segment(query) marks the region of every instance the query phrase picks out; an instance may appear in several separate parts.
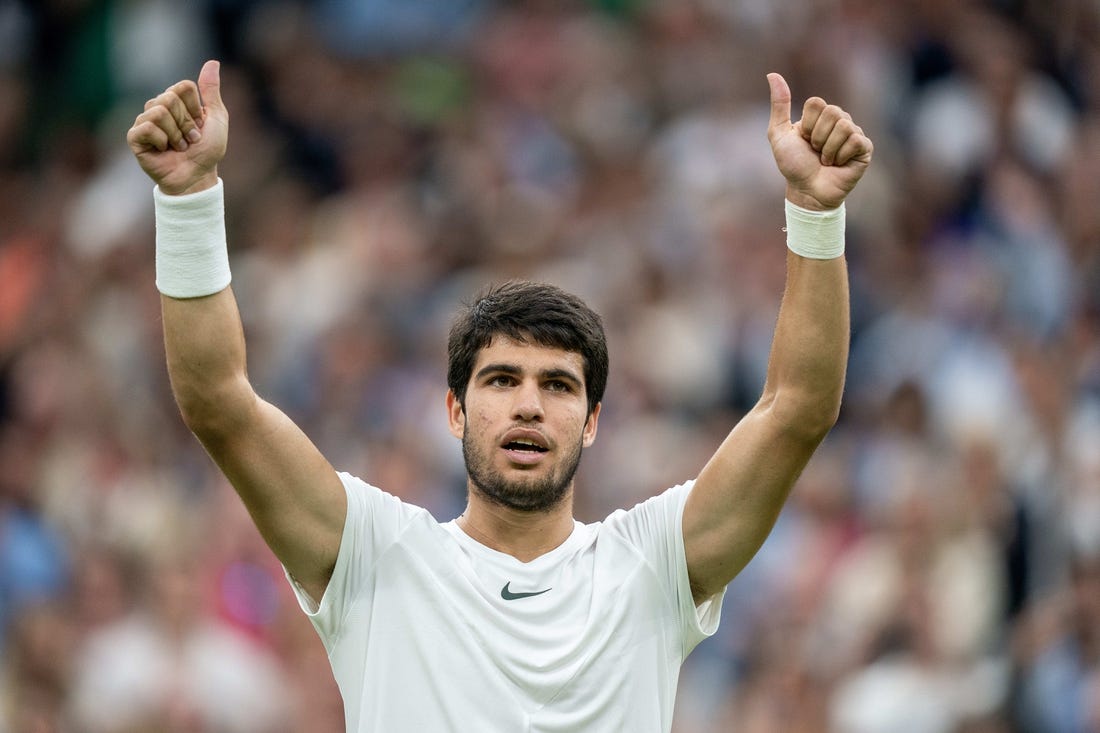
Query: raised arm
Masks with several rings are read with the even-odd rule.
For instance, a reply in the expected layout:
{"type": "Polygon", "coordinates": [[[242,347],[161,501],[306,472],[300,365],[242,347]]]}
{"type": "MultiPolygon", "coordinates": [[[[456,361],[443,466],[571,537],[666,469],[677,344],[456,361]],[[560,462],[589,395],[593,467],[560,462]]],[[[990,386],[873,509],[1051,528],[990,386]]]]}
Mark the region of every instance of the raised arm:
{"type": "Polygon", "coordinates": [[[148,102],[126,136],[141,167],[157,185],[157,284],[161,294],[166,353],[172,390],[184,420],[235,488],[270,547],[295,578],[316,600],[321,597],[336,561],[346,512],[346,496],[337,474],[309,439],[279,410],[257,396],[247,377],[244,332],[229,280],[218,164],[225,154],[228,138],[228,113],[220,95],[219,64],[211,60],[202,67],[197,83],[183,80],[148,102]]]}
{"type": "Polygon", "coordinates": [[[807,101],[800,121],[791,122],[791,95],[786,81],[777,74],[769,74],[771,109],[768,136],[778,168],[787,180],[788,230],[787,276],[762,396],[756,405],[734,428],[700,473],[684,509],[683,530],[689,575],[697,604],[721,590],[750,560],[770,532],[794,482],[838,416],[845,375],[849,336],[849,302],[846,266],[843,255],[843,201],[862,176],[872,157],[872,143],[846,112],[815,97],[807,101]]]}

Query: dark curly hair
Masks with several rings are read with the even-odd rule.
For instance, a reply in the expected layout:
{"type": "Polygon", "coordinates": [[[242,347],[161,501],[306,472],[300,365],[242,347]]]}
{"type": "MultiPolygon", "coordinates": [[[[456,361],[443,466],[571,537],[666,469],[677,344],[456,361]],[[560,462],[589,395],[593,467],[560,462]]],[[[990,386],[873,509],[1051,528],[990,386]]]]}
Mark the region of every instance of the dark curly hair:
{"type": "Polygon", "coordinates": [[[609,362],[606,338],[601,318],[579,298],[553,285],[527,281],[510,281],[489,287],[464,307],[453,322],[448,338],[448,386],[463,404],[478,352],[490,343],[495,335],[502,335],[520,342],[532,342],[539,345],[578,353],[583,357],[587,407],[589,414],[601,400],[607,383],[609,362]]]}

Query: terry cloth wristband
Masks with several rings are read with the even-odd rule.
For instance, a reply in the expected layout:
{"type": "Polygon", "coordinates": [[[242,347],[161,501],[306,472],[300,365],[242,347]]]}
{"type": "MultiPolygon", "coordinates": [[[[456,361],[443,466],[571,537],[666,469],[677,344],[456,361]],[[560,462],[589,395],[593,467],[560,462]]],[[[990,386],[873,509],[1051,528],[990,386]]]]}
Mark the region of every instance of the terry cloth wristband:
{"type": "Polygon", "coordinates": [[[813,259],[831,259],[839,257],[845,253],[845,207],[843,201],[838,208],[826,211],[815,211],[803,208],[785,199],[785,208],[787,243],[788,249],[801,256],[813,259]]]}
{"type": "Polygon", "coordinates": [[[226,288],[231,280],[228,257],[224,217],[223,183],[220,177],[214,187],[195,193],[176,196],[163,193],[158,186],[154,190],[156,230],[156,286],[162,294],[175,298],[194,298],[214,294],[226,288]]]}

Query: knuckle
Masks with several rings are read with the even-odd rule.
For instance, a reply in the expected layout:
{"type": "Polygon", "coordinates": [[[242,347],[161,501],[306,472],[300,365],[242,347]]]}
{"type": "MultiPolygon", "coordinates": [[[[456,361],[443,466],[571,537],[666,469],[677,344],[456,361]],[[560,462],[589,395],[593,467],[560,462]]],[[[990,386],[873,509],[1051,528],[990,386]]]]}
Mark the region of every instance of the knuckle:
{"type": "Polygon", "coordinates": [[[167,93],[163,93],[145,102],[145,110],[147,111],[166,108],[171,105],[171,96],[167,93]]]}
{"type": "Polygon", "coordinates": [[[168,88],[169,90],[181,96],[186,93],[197,92],[197,86],[193,80],[182,80],[168,88]]]}
{"type": "Polygon", "coordinates": [[[160,130],[171,139],[178,139],[182,134],[175,118],[169,110],[162,106],[158,106],[148,112],[148,121],[160,130]]]}

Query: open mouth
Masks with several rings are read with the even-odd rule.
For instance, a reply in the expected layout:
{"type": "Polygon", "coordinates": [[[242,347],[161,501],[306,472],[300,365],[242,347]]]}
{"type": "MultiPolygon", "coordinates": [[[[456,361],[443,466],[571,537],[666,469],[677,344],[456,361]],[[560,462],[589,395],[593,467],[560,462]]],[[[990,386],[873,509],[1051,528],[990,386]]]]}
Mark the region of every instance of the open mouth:
{"type": "Polygon", "coordinates": [[[502,436],[500,447],[514,465],[527,466],[533,466],[541,463],[544,455],[550,452],[551,447],[546,437],[536,430],[525,428],[516,428],[509,431],[502,436]]]}
{"type": "Polygon", "coordinates": [[[531,440],[523,439],[516,439],[504,443],[503,448],[510,451],[537,453],[543,453],[547,452],[547,448],[531,440]]]}

